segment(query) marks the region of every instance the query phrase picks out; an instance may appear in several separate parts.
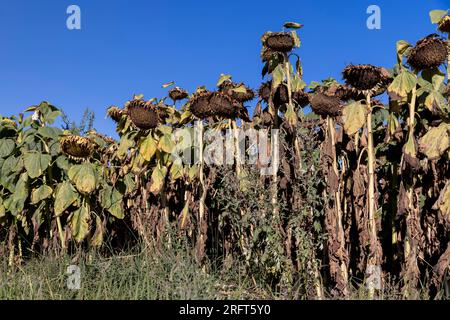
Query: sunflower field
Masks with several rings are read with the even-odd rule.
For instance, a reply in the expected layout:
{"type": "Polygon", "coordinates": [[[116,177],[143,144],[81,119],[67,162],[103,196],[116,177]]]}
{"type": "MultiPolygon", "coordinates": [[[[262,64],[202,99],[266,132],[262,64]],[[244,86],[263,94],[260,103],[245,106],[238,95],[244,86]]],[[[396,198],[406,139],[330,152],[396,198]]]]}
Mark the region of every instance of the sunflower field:
{"type": "Polygon", "coordinates": [[[106,111],[120,137],[117,141],[92,129],[84,135],[58,128],[54,123],[61,114],[60,109],[45,101],[28,108],[18,116],[0,116],[0,253],[11,269],[24,264],[36,255],[48,252],[74,254],[96,250],[106,255],[142,242],[150,253],[170,249],[183,244],[200,269],[208,273],[207,262],[212,260],[221,269],[232,268],[237,261],[243,263],[247,275],[258,274],[267,286],[280,291],[295,292],[292,296],[310,299],[349,298],[355,290],[364,290],[371,300],[394,288],[404,300],[422,297],[443,298],[449,294],[450,264],[450,65],[450,13],[436,9],[429,14],[438,31],[411,44],[402,40],[397,41],[397,64],[390,68],[371,65],[347,65],[342,72],[343,82],[331,78],[305,84],[300,57],[294,52],[300,46],[301,24],[288,21],[279,32],[266,32],[261,38],[264,83],[256,90],[228,75],[220,75],[216,88],[201,87],[190,93],[172,83],[165,84],[167,97],[146,99],[138,94],[121,106],[109,106],[106,111]],[[236,129],[254,129],[267,135],[273,143],[268,148],[278,148],[279,166],[269,175],[261,175],[263,163],[246,164],[252,147],[244,141],[245,153],[237,152],[239,144],[236,129]],[[235,151],[231,163],[217,165],[204,162],[208,137],[194,135],[198,129],[218,134],[225,140],[227,132],[236,133],[228,139],[235,151]],[[181,145],[177,134],[182,129],[200,144],[200,149],[189,143],[186,152],[199,154],[198,160],[187,164],[171,155],[181,145]],[[245,103],[257,101],[251,113],[245,103]]]}

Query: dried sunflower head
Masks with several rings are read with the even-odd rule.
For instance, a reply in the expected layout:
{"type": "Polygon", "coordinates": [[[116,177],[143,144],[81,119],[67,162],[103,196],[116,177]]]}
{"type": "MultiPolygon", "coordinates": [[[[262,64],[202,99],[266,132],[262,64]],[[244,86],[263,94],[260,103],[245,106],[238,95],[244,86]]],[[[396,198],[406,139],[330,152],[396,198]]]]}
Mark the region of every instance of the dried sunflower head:
{"type": "Polygon", "coordinates": [[[449,33],[450,35],[450,15],[448,14],[447,14],[439,21],[438,26],[438,30],[442,32],[449,33]]]}
{"type": "Polygon", "coordinates": [[[123,109],[121,109],[115,106],[112,106],[107,109],[107,114],[111,119],[117,123],[121,120],[123,114],[125,114],[123,109]]]}
{"type": "Polygon", "coordinates": [[[3,125],[10,125],[16,127],[17,127],[17,123],[14,121],[8,118],[5,118],[1,119],[0,123],[3,125]]]}
{"type": "Polygon", "coordinates": [[[156,105],[153,104],[140,99],[132,99],[127,106],[127,112],[133,123],[136,127],[142,130],[146,130],[156,128],[159,122],[159,119],[156,105]]]}
{"type": "Polygon", "coordinates": [[[93,136],[104,141],[105,143],[110,144],[114,143],[115,141],[114,139],[110,137],[103,134],[99,133],[98,132],[94,130],[91,130],[87,132],[88,137],[89,136],[93,136]]]}
{"type": "Polygon", "coordinates": [[[433,34],[418,41],[415,46],[409,53],[407,61],[410,66],[417,71],[438,67],[444,63],[447,59],[449,50],[448,45],[446,41],[433,34]]]}
{"type": "Polygon", "coordinates": [[[243,111],[243,105],[229,96],[221,92],[211,92],[207,91],[205,92],[195,93],[190,101],[190,109],[192,113],[196,117],[201,119],[205,119],[209,117],[215,116],[232,119],[238,117],[243,111]]]}
{"type": "Polygon", "coordinates": [[[262,83],[258,90],[258,95],[261,99],[267,103],[270,97],[271,91],[271,81],[267,81],[269,82],[262,83]]]}
{"type": "Polygon", "coordinates": [[[261,54],[260,54],[262,62],[268,62],[272,56],[272,55],[277,54],[277,52],[265,46],[263,46],[261,50],[261,54]]]}
{"type": "Polygon", "coordinates": [[[366,99],[367,92],[368,93],[370,93],[371,97],[375,97],[384,93],[386,89],[386,85],[379,85],[375,86],[372,90],[367,90],[365,91],[356,89],[347,85],[339,85],[334,92],[334,94],[342,100],[345,101],[353,100],[357,101],[366,99]]]}
{"type": "Polygon", "coordinates": [[[309,100],[309,95],[303,90],[298,90],[300,91],[293,92],[292,95],[292,99],[297,102],[298,105],[300,105],[300,107],[304,107],[308,105],[310,101],[309,100]]]}
{"type": "Polygon", "coordinates": [[[239,102],[246,102],[251,100],[254,98],[255,94],[252,89],[249,88],[242,83],[235,83],[231,81],[228,80],[221,83],[219,87],[219,91],[230,96],[233,99],[239,102]]]}
{"type": "Polygon", "coordinates": [[[312,95],[310,101],[311,109],[317,114],[323,116],[328,116],[335,117],[341,114],[342,105],[342,101],[336,96],[328,95],[323,92],[319,92],[312,95]]]}
{"type": "MultiPolygon", "coordinates": [[[[288,90],[286,84],[285,85],[284,83],[279,85],[273,94],[273,102],[276,106],[280,106],[284,104],[289,102],[288,90]]],[[[258,90],[258,94],[262,100],[268,103],[272,89],[272,83],[273,82],[270,81],[263,83],[258,90]]]]}
{"type": "Polygon", "coordinates": [[[170,89],[169,93],[168,93],[170,98],[174,101],[182,100],[188,97],[188,92],[178,87],[177,87],[170,89]]]}
{"type": "Polygon", "coordinates": [[[262,36],[261,40],[264,46],[274,51],[281,52],[288,52],[292,50],[295,44],[294,38],[291,33],[287,32],[267,32],[262,36]]]}
{"type": "Polygon", "coordinates": [[[370,90],[379,84],[382,83],[390,76],[388,71],[386,69],[367,64],[369,65],[349,65],[344,69],[343,73],[343,77],[347,84],[359,90],[370,90]]]}
{"type": "Polygon", "coordinates": [[[61,137],[60,141],[61,151],[65,154],[70,158],[76,160],[83,160],[88,158],[92,155],[95,146],[92,140],[88,138],[75,135],[69,135],[61,137]]]}

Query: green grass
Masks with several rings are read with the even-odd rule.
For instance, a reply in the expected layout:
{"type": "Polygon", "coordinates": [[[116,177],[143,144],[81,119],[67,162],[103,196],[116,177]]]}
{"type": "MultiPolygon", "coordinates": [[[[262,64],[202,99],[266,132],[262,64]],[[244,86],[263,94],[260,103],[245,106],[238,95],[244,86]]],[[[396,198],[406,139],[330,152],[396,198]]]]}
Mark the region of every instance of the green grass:
{"type": "Polygon", "coordinates": [[[118,254],[108,258],[95,253],[85,253],[76,257],[67,255],[60,257],[49,255],[31,258],[19,265],[12,268],[8,268],[6,259],[2,259],[0,270],[0,299],[246,299],[271,298],[275,297],[270,291],[255,287],[254,282],[250,279],[238,268],[232,268],[227,273],[214,271],[211,265],[201,268],[188,253],[182,250],[175,252],[168,251],[161,254],[154,253],[150,254],[140,250],[118,254]],[[79,290],[70,290],[67,286],[68,273],[66,273],[68,265],[77,265],[81,271],[81,286],[79,290]]]}
{"type": "MultiPolygon", "coordinates": [[[[207,263],[201,267],[192,256],[192,252],[182,248],[166,249],[159,253],[139,246],[132,250],[107,256],[94,252],[81,251],[74,255],[60,255],[50,254],[32,257],[10,268],[6,258],[0,260],[0,300],[11,299],[37,300],[74,299],[101,300],[176,299],[306,299],[297,291],[299,286],[293,285],[287,290],[272,290],[258,273],[249,274],[242,263],[236,262],[225,271],[221,268],[216,268],[213,263],[207,263]],[[77,265],[81,272],[81,287],[77,290],[69,289],[67,285],[68,276],[67,269],[69,265],[77,265]]],[[[405,299],[396,287],[387,287],[379,298],[385,300],[405,299]]],[[[362,286],[351,288],[349,299],[368,300],[367,291],[362,286]]],[[[413,299],[429,299],[425,290],[413,299]]],[[[327,293],[325,297],[332,298],[327,293]]],[[[445,298],[443,292],[440,297],[445,298]]]]}

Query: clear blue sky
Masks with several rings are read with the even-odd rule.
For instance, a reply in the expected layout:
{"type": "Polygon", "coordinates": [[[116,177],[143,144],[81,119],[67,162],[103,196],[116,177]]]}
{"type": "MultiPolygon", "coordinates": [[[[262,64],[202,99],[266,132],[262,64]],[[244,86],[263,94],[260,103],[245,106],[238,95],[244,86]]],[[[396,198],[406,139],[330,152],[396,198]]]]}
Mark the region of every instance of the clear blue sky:
{"type": "Polygon", "coordinates": [[[284,21],[295,21],[305,24],[299,32],[303,46],[297,51],[303,60],[305,80],[309,82],[332,76],[341,80],[340,72],[347,63],[368,63],[389,67],[395,63],[395,43],[402,38],[411,42],[436,31],[429,21],[428,10],[450,8],[450,0],[345,0],[341,1],[309,0],[278,1],[212,0],[183,0],[175,1],[153,0],[0,0],[0,115],[16,114],[30,105],[46,100],[64,109],[71,118],[78,121],[87,106],[96,112],[95,126],[100,131],[115,137],[113,122],[104,116],[108,105],[121,105],[135,93],[143,93],[146,98],[163,96],[167,93],[160,85],[173,80],[179,85],[191,91],[201,84],[213,88],[220,73],[232,74],[235,81],[243,81],[256,88],[261,80],[260,37],[266,30],[279,31],[284,21]],[[366,8],[372,4],[381,6],[382,30],[366,29],[366,8]],[[66,8],[74,3],[81,8],[81,30],[67,30],[66,25],[66,8]]]}

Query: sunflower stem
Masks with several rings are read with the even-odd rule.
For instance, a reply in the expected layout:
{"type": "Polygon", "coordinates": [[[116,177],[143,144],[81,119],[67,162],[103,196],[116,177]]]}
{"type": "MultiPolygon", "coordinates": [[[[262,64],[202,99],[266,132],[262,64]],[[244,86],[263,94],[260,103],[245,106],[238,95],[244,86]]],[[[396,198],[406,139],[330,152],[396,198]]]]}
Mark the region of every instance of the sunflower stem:
{"type": "MultiPolygon", "coordinates": [[[[368,146],[368,166],[369,184],[368,189],[369,216],[370,250],[367,265],[368,267],[373,266],[377,266],[378,264],[377,241],[378,243],[375,216],[376,210],[375,187],[375,154],[373,136],[372,120],[371,97],[369,93],[366,97],[366,104],[369,111],[367,117],[368,146]]],[[[374,298],[375,290],[374,286],[369,282],[368,295],[370,300],[374,298]]]]}
{"type": "Polygon", "coordinates": [[[201,119],[198,123],[199,133],[199,158],[200,163],[199,174],[199,178],[201,189],[201,195],[199,205],[199,235],[198,246],[200,246],[199,250],[200,256],[198,256],[198,260],[201,261],[203,260],[203,249],[205,241],[203,230],[204,221],[205,213],[205,202],[207,190],[206,190],[204,178],[204,166],[203,143],[203,122],[201,119]]]}
{"type": "MultiPolygon", "coordinates": [[[[292,94],[290,65],[287,54],[285,52],[284,56],[285,62],[285,69],[287,81],[288,101],[289,105],[293,107],[292,94]]],[[[294,142],[294,146],[297,162],[298,160],[297,167],[299,172],[301,171],[302,167],[300,146],[297,135],[295,135],[294,142]]]]}
{"type": "MultiPolygon", "coordinates": [[[[405,219],[406,221],[406,230],[404,250],[404,254],[405,264],[408,265],[408,261],[416,257],[409,257],[416,254],[416,249],[412,237],[410,227],[411,213],[415,211],[414,204],[414,178],[412,182],[408,187],[407,193],[408,203],[408,208],[405,219]]],[[[415,108],[417,97],[417,86],[416,84],[412,90],[411,102],[409,105],[408,130],[409,135],[408,139],[414,139],[415,108]]],[[[406,279],[407,282],[404,293],[407,298],[410,294],[410,283],[409,279],[406,279]]],[[[415,72],[416,76],[417,78],[417,72],[415,72]]]]}
{"type": "MultiPolygon", "coordinates": [[[[448,51],[447,64],[447,82],[449,82],[450,78],[449,80],[450,74],[450,50],[448,51]]],[[[450,43],[450,33],[448,33],[448,37],[447,38],[450,43]]]]}
{"type": "MultiPolygon", "coordinates": [[[[338,233],[338,238],[340,245],[340,251],[345,252],[345,246],[344,229],[342,223],[342,216],[341,203],[339,185],[338,183],[338,189],[334,193],[334,211],[336,215],[336,219],[333,219],[338,223],[335,227],[338,233]]],[[[339,173],[337,160],[336,149],[336,129],[333,117],[328,116],[327,119],[328,131],[329,131],[332,147],[333,171],[337,178],[339,177],[339,173]]],[[[348,275],[347,266],[344,258],[340,262],[341,275],[345,286],[344,291],[344,295],[347,295],[348,275]]]]}

